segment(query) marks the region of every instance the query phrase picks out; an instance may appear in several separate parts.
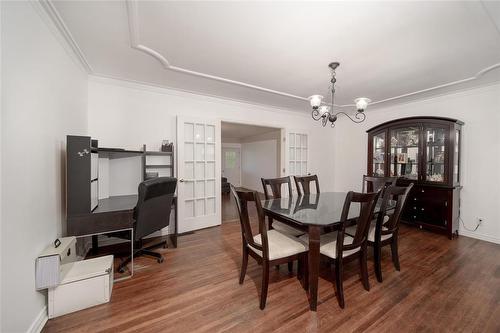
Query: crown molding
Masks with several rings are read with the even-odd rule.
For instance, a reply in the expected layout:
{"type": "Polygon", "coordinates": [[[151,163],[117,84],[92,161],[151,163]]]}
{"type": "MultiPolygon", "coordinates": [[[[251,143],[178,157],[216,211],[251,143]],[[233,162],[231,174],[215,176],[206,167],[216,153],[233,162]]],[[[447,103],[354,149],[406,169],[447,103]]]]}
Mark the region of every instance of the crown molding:
{"type": "MultiPolygon", "coordinates": [[[[225,78],[194,71],[173,65],[160,53],[144,45],[139,43],[139,33],[137,0],[126,0],[128,16],[130,36],[130,42],[132,48],[147,54],[157,60],[165,69],[214,80],[258,90],[270,93],[306,101],[308,101],[308,98],[270,89],[263,87],[225,78]]],[[[376,101],[371,102],[370,105],[375,105],[409,97],[436,90],[449,87],[478,79],[488,72],[492,71],[500,67],[500,63],[496,63],[481,70],[471,77],[455,81],[400,95],[376,101]]],[[[335,107],[354,107],[354,104],[335,105],[335,107]]]]}
{"type": "Polygon", "coordinates": [[[39,5],[48,16],[53,23],[55,27],[66,42],[70,49],[73,53],[83,68],[88,74],[92,74],[93,72],[92,68],[88,62],[83,52],[80,48],[67,27],[64,21],[57,10],[53,4],[50,0],[33,0],[31,1],[37,8],[39,5]]]}
{"type": "Polygon", "coordinates": [[[163,85],[111,76],[97,73],[89,74],[89,81],[128,88],[141,90],[150,92],[186,98],[195,98],[210,102],[232,105],[238,104],[239,105],[252,106],[263,111],[280,113],[281,114],[286,113],[292,116],[310,118],[310,113],[306,112],[294,111],[277,106],[252,102],[245,100],[238,99],[204,93],[176,88],[173,88],[163,85]]]}
{"type": "MultiPolygon", "coordinates": [[[[273,94],[287,97],[304,101],[308,101],[308,98],[251,84],[222,77],[195,71],[172,65],[165,56],[155,50],[140,43],[138,17],[138,0],[126,0],[128,20],[130,43],[131,48],[139,51],[157,60],[165,70],[173,71],[217,81],[240,86],[273,94]]],[[[88,74],[95,74],[82,51],[73,37],[51,0],[32,0],[39,3],[64,38],[79,61],[88,74]]],[[[496,70],[500,68],[500,63],[496,63],[479,71],[473,76],[420,90],[371,102],[370,105],[374,106],[415,96],[416,97],[421,94],[477,80],[489,72],[496,70]]],[[[245,103],[249,102],[212,95],[208,96],[245,103]]],[[[336,108],[353,107],[356,104],[348,104],[340,105],[334,104],[336,108]]],[[[491,20],[491,14],[483,7],[491,20]]],[[[182,91],[181,89],[166,87],[166,89],[172,89],[182,91]]],[[[199,94],[191,91],[186,91],[190,93],[199,94]]],[[[249,104],[264,105],[256,103],[249,104]]]]}

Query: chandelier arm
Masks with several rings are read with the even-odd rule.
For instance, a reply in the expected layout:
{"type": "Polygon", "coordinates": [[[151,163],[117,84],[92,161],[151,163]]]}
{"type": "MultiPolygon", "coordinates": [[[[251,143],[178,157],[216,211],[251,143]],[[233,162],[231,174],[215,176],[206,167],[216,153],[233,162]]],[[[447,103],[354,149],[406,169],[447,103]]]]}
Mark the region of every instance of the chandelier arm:
{"type": "Polygon", "coordinates": [[[323,116],[319,111],[318,109],[313,109],[311,114],[312,118],[316,121],[318,121],[323,118],[323,116]]]}
{"type": "Polygon", "coordinates": [[[360,123],[364,121],[366,117],[366,115],[362,112],[357,112],[354,117],[354,118],[347,114],[347,113],[341,111],[336,114],[337,117],[340,114],[342,114],[348,117],[352,122],[356,123],[360,123]]]}
{"type": "Polygon", "coordinates": [[[322,122],[322,126],[325,127],[328,121],[329,115],[329,113],[325,113],[324,115],[323,113],[322,119],[323,117],[322,122]]]}

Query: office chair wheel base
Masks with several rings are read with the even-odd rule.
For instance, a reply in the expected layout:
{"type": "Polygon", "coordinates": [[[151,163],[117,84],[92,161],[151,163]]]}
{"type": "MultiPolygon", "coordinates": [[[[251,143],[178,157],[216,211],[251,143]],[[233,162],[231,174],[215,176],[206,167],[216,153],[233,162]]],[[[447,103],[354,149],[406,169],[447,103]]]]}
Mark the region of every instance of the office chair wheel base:
{"type": "Polygon", "coordinates": [[[161,258],[157,259],[158,264],[159,263],[163,263],[164,259],[162,256],[161,258]]]}

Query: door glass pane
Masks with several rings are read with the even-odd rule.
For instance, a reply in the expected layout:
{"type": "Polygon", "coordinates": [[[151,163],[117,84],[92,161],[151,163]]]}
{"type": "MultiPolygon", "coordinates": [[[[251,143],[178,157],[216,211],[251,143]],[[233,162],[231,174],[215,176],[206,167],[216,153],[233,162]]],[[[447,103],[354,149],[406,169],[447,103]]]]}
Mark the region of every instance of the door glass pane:
{"type": "Polygon", "coordinates": [[[206,132],[205,130],[206,138],[206,142],[210,143],[214,143],[215,141],[215,127],[212,125],[206,125],[206,132]]]}
{"type": "Polygon", "coordinates": [[[206,179],[215,179],[215,163],[213,162],[207,162],[205,166],[205,175],[206,179]]]}
{"type": "Polygon", "coordinates": [[[373,171],[373,175],[378,176],[385,176],[385,132],[373,136],[373,150],[372,154],[373,158],[372,164],[373,163],[372,169],[373,171]]]}
{"type": "Polygon", "coordinates": [[[195,129],[195,140],[199,142],[204,142],[205,140],[205,133],[204,135],[205,129],[203,124],[196,124],[195,129]]]}
{"type": "Polygon", "coordinates": [[[194,163],[192,162],[185,162],[184,165],[185,166],[184,170],[185,178],[190,179],[194,179],[194,163]]]}
{"type": "Polygon", "coordinates": [[[196,161],[204,161],[205,159],[205,144],[201,143],[202,144],[198,143],[196,145],[196,161]]]}
{"type": "Polygon", "coordinates": [[[196,162],[196,165],[195,176],[197,180],[203,180],[205,177],[205,162],[196,162]]]}
{"type": "Polygon", "coordinates": [[[209,161],[214,161],[215,159],[215,145],[213,144],[207,144],[206,147],[206,160],[209,161]]]}
{"type": "Polygon", "coordinates": [[[289,164],[289,173],[293,175],[295,174],[295,162],[291,161],[289,164]]]}
{"type": "Polygon", "coordinates": [[[289,148],[290,161],[291,160],[295,160],[295,149],[293,148],[289,148]]]}
{"type": "Polygon", "coordinates": [[[186,161],[193,161],[194,159],[194,144],[192,143],[185,143],[185,149],[184,154],[185,152],[185,157],[184,157],[186,161]]]}
{"type": "Polygon", "coordinates": [[[453,179],[454,183],[458,183],[460,181],[459,176],[459,157],[460,137],[460,131],[456,129],[455,133],[455,137],[454,158],[454,164],[453,162],[454,167],[453,172],[453,179]]]}
{"type": "Polygon", "coordinates": [[[444,182],[446,161],[445,150],[446,129],[442,128],[433,127],[429,127],[425,129],[425,134],[426,152],[425,150],[426,158],[426,180],[434,182],[444,182]]]}
{"type": "Polygon", "coordinates": [[[206,196],[209,197],[214,197],[215,195],[215,180],[208,180],[206,183],[206,196]]]}
{"type": "Polygon", "coordinates": [[[194,182],[192,181],[185,181],[185,195],[187,199],[192,199],[195,197],[194,194],[194,182]]]}
{"type": "Polygon", "coordinates": [[[390,170],[391,176],[395,176],[418,180],[419,150],[419,127],[408,127],[406,128],[400,128],[391,130],[391,141],[390,145],[391,159],[390,170]]]}
{"type": "Polygon", "coordinates": [[[289,145],[290,147],[294,147],[295,145],[295,136],[292,132],[290,135],[289,133],[289,145]]]}
{"type": "Polygon", "coordinates": [[[205,199],[198,199],[200,200],[196,200],[195,209],[195,215],[198,216],[204,216],[205,214],[205,199]]]}
{"type": "Polygon", "coordinates": [[[194,141],[194,124],[190,123],[185,123],[184,126],[184,140],[190,142],[194,141]]]}
{"type": "Polygon", "coordinates": [[[186,200],[185,203],[185,211],[186,217],[191,218],[189,217],[194,217],[194,201],[192,200],[186,200]]]}
{"type": "Polygon", "coordinates": [[[231,169],[236,167],[236,152],[234,151],[225,151],[225,157],[224,155],[225,161],[225,168],[231,168],[231,169]]]}
{"type": "Polygon", "coordinates": [[[208,198],[206,201],[206,214],[208,215],[215,214],[216,209],[215,204],[215,198],[208,198]]]}
{"type": "Polygon", "coordinates": [[[196,187],[195,192],[196,190],[195,197],[198,198],[204,198],[205,196],[205,182],[203,181],[197,181],[196,183],[196,187]]]}

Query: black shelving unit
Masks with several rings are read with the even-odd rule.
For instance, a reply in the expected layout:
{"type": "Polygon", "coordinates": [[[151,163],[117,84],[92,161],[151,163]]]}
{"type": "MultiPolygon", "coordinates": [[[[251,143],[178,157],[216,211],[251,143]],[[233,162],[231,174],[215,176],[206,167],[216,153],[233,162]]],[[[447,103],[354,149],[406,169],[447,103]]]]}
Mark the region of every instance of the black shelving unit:
{"type": "Polygon", "coordinates": [[[174,178],[175,174],[175,164],[173,148],[172,147],[172,151],[165,152],[161,151],[148,151],[144,143],[142,152],[143,180],[149,179],[148,174],[147,170],[156,169],[169,169],[170,172],[169,176],[174,178]],[[169,164],[147,164],[147,156],[160,156],[169,157],[169,164]]]}

